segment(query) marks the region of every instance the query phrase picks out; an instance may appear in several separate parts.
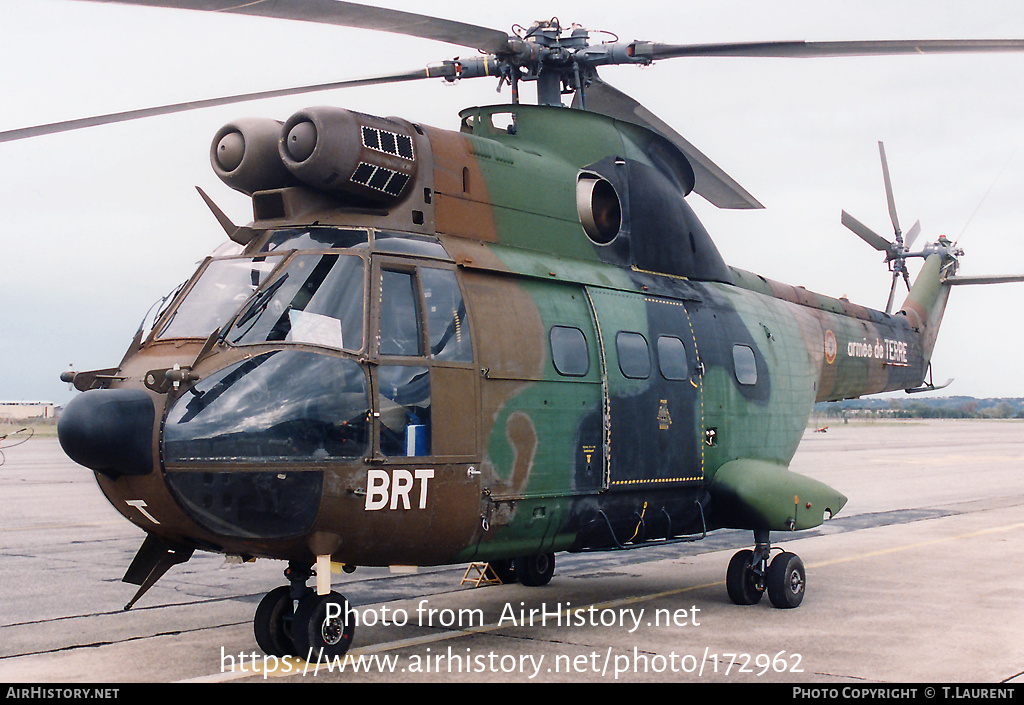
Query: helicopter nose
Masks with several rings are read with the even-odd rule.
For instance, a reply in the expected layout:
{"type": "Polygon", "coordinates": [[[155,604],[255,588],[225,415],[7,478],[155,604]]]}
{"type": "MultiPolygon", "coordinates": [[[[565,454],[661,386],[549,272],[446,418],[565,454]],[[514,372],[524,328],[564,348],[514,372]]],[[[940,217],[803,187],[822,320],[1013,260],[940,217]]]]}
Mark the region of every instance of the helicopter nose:
{"type": "Polygon", "coordinates": [[[155,409],[150,397],[144,391],[131,389],[89,390],[73,399],[62,412],[58,422],[58,439],[66,454],[77,463],[113,478],[124,475],[146,475],[153,469],[152,437],[155,409]]]}

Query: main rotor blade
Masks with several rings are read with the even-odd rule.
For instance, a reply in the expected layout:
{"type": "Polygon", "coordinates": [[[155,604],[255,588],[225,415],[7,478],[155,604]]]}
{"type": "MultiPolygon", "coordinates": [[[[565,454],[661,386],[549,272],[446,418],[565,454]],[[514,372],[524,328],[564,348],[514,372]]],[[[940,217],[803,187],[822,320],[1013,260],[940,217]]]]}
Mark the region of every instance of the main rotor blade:
{"type": "Polygon", "coordinates": [[[667,124],[638,102],[624,93],[604,82],[595,75],[592,83],[585,88],[587,110],[649,128],[664,136],[685,154],[693,170],[695,178],[694,191],[719,208],[736,209],[758,209],[764,207],[755,198],[719,167],[667,124]]]}
{"type": "Polygon", "coordinates": [[[243,102],[349,87],[374,85],[416,80],[452,75],[449,65],[441,65],[413,71],[373,77],[250,93],[177,103],[46,124],[0,132],[0,143],[97,126],[243,102]]]}
{"type": "Polygon", "coordinates": [[[88,1],[228,13],[303,21],[395,33],[439,41],[459,46],[475,48],[488,53],[498,54],[510,51],[508,35],[498,30],[419,14],[364,5],[338,0],[92,0],[88,1]]]}
{"type": "Polygon", "coordinates": [[[856,219],[845,211],[842,211],[841,218],[841,223],[860,237],[875,249],[886,253],[887,255],[892,253],[892,244],[856,219]]]}
{"type": "Polygon", "coordinates": [[[807,42],[803,41],[780,41],[737,43],[723,43],[678,45],[657,43],[636,43],[636,56],[648,56],[652,59],[687,57],[715,57],[816,58],[827,57],[896,55],[905,54],[998,52],[1013,51],[1024,51],[1024,39],[981,39],[977,40],[888,40],[807,42]]]}

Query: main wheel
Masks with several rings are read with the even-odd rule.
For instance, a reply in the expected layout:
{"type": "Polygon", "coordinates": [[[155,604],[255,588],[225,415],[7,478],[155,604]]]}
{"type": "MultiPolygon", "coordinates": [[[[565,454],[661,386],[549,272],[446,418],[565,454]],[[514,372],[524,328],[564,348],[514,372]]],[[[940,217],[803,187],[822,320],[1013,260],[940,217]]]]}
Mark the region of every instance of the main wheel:
{"type": "Polygon", "coordinates": [[[773,605],[778,608],[794,608],[800,605],[804,596],[806,588],[806,578],[805,569],[801,559],[795,553],[783,552],[773,559],[767,570],[766,581],[769,597],[773,605]]]}
{"type": "Polygon", "coordinates": [[[291,635],[291,625],[293,609],[289,586],[281,586],[267,593],[257,607],[254,619],[254,633],[258,645],[266,654],[281,657],[294,654],[294,646],[291,635]]]}
{"type": "Polygon", "coordinates": [[[555,562],[554,553],[550,554],[540,554],[518,558],[514,560],[515,571],[518,581],[525,586],[542,586],[547,584],[551,579],[554,573],[555,562]]]}
{"type": "Polygon", "coordinates": [[[764,588],[759,581],[759,577],[753,569],[753,550],[745,549],[736,553],[731,560],[727,569],[726,584],[728,595],[733,603],[739,605],[750,605],[757,604],[763,596],[764,588]]]}
{"type": "Polygon", "coordinates": [[[349,613],[348,600],[343,596],[333,591],[325,595],[318,595],[314,591],[300,601],[292,622],[292,636],[297,656],[306,660],[319,659],[330,659],[343,656],[350,647],[355,629],[355,621],[349,613]]]}

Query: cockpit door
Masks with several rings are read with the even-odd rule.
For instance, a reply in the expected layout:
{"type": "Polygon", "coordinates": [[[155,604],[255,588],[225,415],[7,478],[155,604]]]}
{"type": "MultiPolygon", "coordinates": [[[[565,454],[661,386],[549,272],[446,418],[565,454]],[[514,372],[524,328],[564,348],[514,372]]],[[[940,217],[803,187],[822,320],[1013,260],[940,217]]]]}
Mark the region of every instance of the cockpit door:
{"type": "Polygon", "coordinates": [[[468,316],[454,268],[435,263],[383,256],[373,256],[371,295],[370,345],[371,393],[374,457],[381,461],[428,457],[470,461],[478,456],[478,372],[474,366],[468,316]]]}

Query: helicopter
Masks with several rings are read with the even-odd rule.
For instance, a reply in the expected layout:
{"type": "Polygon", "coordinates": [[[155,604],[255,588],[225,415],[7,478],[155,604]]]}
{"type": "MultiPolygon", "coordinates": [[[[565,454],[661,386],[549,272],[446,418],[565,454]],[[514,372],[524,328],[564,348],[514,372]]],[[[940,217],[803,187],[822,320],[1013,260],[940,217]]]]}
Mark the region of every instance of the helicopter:
{"type": "MultiPolygon", "coordinates": [[[[235,3],[181,0],[132,4],[265,15],[411,34],[480,50],[481,54],[351,84],[492,78],[511,89],[512,104],[466,109],[458,132],[331,107],[309,107],[286,119],[235,119],[213,135],[209,161],[224,183],[252,199],[254,221],[236,226],[206,193],[201,194],[228,239],[143,325],[117,367],[63,374],[81,393],[62,413],[58,435],[69,457],[92,470],[111,504],[148,535],[123,579],[140,587],[129,607],[165,573],[197,550],[286,561],[288,584],[270,591],[257,608],[253,627],[259,647],[275,655],[344,654],[354,639],[346,598],[329,590],[330,566],[429,565],[482,561],[527,587],[549,583],[558,551],[624,550],[693,540],[719,528],[749,529],[755,545],[734,555],[725,573],[732,602],[797,608],[805,595],[806,573],[799,556],[773,547],[770,536],[812,528],[844,508],[841,492],[788,470],[814,403],[889,391],[932,391],[929,363],[949,291],[953,285],[1021,280],[1016,277],[964,277],[956,273],[962,250],[941,236],[914,252],[919,230],[901,231],[883,149],[880,153],[894,235],[890,241],[845,213],[841,222],[885,255],[893,274],[890,301],[904,284],[908,295],[900,308],[877,311],[728,266],[685,199],[691,192],[724,208],[758,208],[757,200],[668,125],[597,75],[600,68],[703,55],[821,56],[1023,49],[1024,41],[776,42],[704,46],[592,40],[587,29],[542,20],[512,35],[459,22],[343,2],[235,3]],[[519,101],[521,83],[537,84],[538,106],[519,101]],[[913,283],[906,265],[915,258],[924,262],[913,283]]],[[[0,134],[5,141],[203,106],[191,103],[0,134]]]]}

